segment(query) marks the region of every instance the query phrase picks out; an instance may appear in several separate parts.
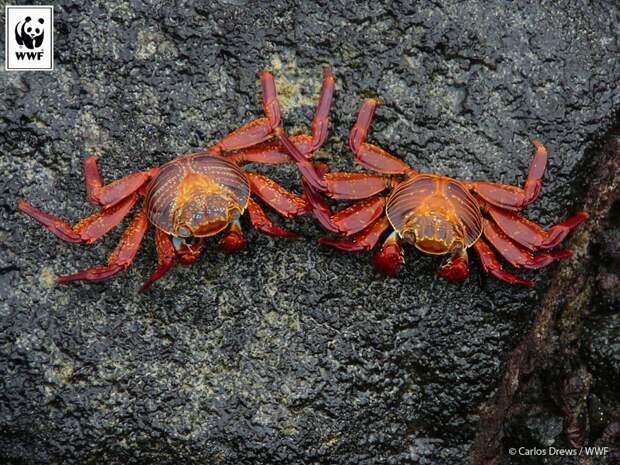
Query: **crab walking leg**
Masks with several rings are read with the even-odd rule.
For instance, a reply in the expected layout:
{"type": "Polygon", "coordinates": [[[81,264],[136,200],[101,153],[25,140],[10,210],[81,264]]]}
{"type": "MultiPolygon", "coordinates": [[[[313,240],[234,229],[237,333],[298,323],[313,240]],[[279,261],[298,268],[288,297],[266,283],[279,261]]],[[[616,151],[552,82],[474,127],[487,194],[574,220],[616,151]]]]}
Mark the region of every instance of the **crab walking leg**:
{"type": "MultiPolygon", "coordinates": [[[[325,77],[323,83],[318,105],[316,109],[312,124],[312,136],[305,134],[300,134],[289,138],[298,150],[306,159],[310,159],[313,155],[324,143],[327,137],[329,121],[329,114],[333,99],[335,84],[334,79],[329,68],[325,68],[325,77]]],[[[280,142],[271,142],[258,147],[251,147],[230,155],[227,158],[243,163],[258,163],[273,164],[288,163],[291,161],[291,157],[284,145],[280,142]]]]}
{"type": "Polygon", "coordinates": [[[324,78],[318,104],[315,113],[311,126],[312,130],[312,135],[311,152],[314,152],[322,146],[327,138],[329,122],[329,115],[332,104],[335,88],[335,81],[333,76],[329,67],[324,67],[324,78]]]}
{"type": "Polygon", "coordinates": [[[238,129],[226,136],[215,145],[209,148],[208,152],[212,154],[219,154],[224,151],[230,151],[242,149],[262,142],[272,137],[274,129],[280,124],[281,116],[280,108],[278,103],[274,76],[264,70],[261,74],[261,80],[263,92],[263,109],[265,117],[254,120],[238,129]]]}
{"type": "Polygon", "coordinates": [[[484,271],[490,275],[509,284],[520,285],[531,288],[535,285],[532,281],[523,279],[503,270],[501,265],[487,243],[481,238],[475,242],[473,246],[480,258],[484,271]]]}
{"type": "Polygon", "coordinates": [[[487,182],[476,182],[468,183],[468,187],[489,203],[509,210],[518,211],[536,200],[540,192],[547,161],[547,153],[545,147],[537,140],[533,140],[535,151],[523,189],[513,186],[487,182]]]}
{"type": "MultiPolygon", "coordinates": [[[[226,156],[226,158],[235,162],[240,163],[280,164],[290,163],[292,160],[288,152],[282,143],[278,141],[276,142],[270,142],[236,152],[226,156]]],[[[306,159],[310,159],[314,153],[312,150],[312,137],[306,134],[300,134],[289,138],[298,150],[306,159]]]]}
{"type": "Polygon", "coordinates": [[[486,209],[493,220],[505,234],[515,241],[532,251],[540,249],[548,249],[556,246],[575,228],[590,216],[585,212],[580,212],[564,221],[551,227],[548,232],[544,231],[540,226],[520,216],[513,212],[500,209],[487,204],[486,209]]]}
{"type": "Polygon", "coordinates": [[[370,251],[375,247],[381,236],[390,226],[388,218],[384,216],[378,219],[358,235],[351,241],[345,240],[336,240],[325,238],[318,239],[320,243],[334,248],[350,252],[365,251],[370,251]]]}
{"type": "Polygon", "coordinates": [[[148,222],[146,210],[142,209],[134,218],[124,233],[118,245],[109,258],[107,266],[102,266],[96,267],[71,275],[58,277],[57,282],[63,284],[76,281],[91,281],[95,282],[109,279],[131,265],[139,248],[148,227],[148,222]]]}
{"type": "Polygon", "coordinates": [[[247,210],[249,214],[251,223],[255,229],[265,234],[278,237],[283,237],[295,239],[299,237],[298,234],[273,225],[260,206],[252,199],[250,199],[248,205],[247,210]]]}
{"type": "Polygon", "coordinates": [[[278,138],[295,162],[303,178],[307,180],[312,187],[322,192],[326,190],[326,186],[325,183],[317,173],[314,168],[314,167],[298,149],[288,137],[282,128],[276,128],[275,132],[278,138]]]}
{"type": "Polygon", "coordinates": [[[397,231],[393,231],[388,237],[384,243],[380,252],[375,255],[373,259],[373,265],[378,272],[393,278],[397,276],[398,272],[399,266],[405,262],[402,248],[399,242],[397,231]]]}
{"type": "Polygon", "coordinates": [[[364,167],[371,170],[385,174],[404,174],[411,170],[408,165],[398,158],[379,147],[365,142],[373,119],[376,108],[381,102],[376,99],[368,99],[362,105],[359,111],[356,122],[351,130],[349,138],[349,145],[351,150],[355,156],[355,160],[364,167]]]}
{"type": "Polygon", "coordinates": [[[331,221],[338,229],[340,233],[345,236],[350,236],[358,233],[365,229],[379,218],[383,214],[386,202],[384,197],[376,197],[358,202],[345,209],[341,210],[332,216],[331,221]]]}
{"type": "Polygon", "coordinates": [[[546,249],[553,248],[563,241],[564,238],[575,228],[584,221],[589,218],[589,214],[583,211],[552,227],[547,234],[547,238],[541,243],[540,248],[546,249]]]}
{"type": "Polygon", "coordinates": [[[176,262],[176,252],[170,237],[164,232],[156,228],[155,239],[156,248],[158,256],[158,268],[144,284],[141,289],[143,293],[149,290],[153,283],[163,277],[169,270],[173,268],[176,262]]]}
{"type": "Polygon", "coordinates": [[[339,233],[339,229],[332,221],[332,213],[323,196],[320,192],[315,189],[302,177],[302,185],[304,192],[305,199],[308,201],[311,206],[313,214],[319,223],[326,231],[334,233],[339,233]]]}
{"type": "Polygon", "coordinates": [[[104,185],[97,166],[97,157],[89,157],[84,164],[84,170],[87,198],[89,202],[99,206],[108,207],[118,202],[136,192],[149,181],[155,177],[159,171],[158,167],[147,171],[135,173],[106,185],[104,185]]]}
{"type": "Polygon", "coordinates": [[[439,276],[445,279],[455,281],[464,281],[469,275],[468,255],[465,248],[460,244],[455,250],[451,257],[447,261],[446,263],[442,265],[438,272],[439,276]]]}
{"type": "Polygon", "coordinates": [[[548,265],[558,260],[572,256],[572,252],[568,250],[553,251],[548,253],[539,253],[535,255],[525,248],[510,239],[510,237],[503,233],[501,229],[488,219],[484,219],[484,236],[499,253],[513,266],[517,268],[538,269],[548,265]]]}
{"type": "Polygon", "coordinates": [[[103,209],[87,218],[80,221],[76,226],[72,227],[67,223],[52,215],[46,213],[32,206],[22,199],[17,203],[20,210],[43,225],[49,231],[64,241],[70,243],[92,244],[98,240],[119,224],[129,213],[135,205],[138,199],[138,195],[134,193],[110,207],[103,209]]]}
{"type": "Polygon", "coordinates": [[[246,173],[250,183],[252,191],[273,209],[286,218],[290,218],[306,214],[311,210],[311,206],[306,200],[291,193],[272,180],[264,176],[251,173],[246,173]]]}
{"type": "Polygon", "coordinates": [[[340,200],[359,200],[371,197],[383,191],[392,185],[390,178],[380,175],[361,173],[335,172],[324,175],[323,179],[327,187],[326,195],[333,199],[340,200]]]}
{"type": "Polygon", "coordinates": [[[222,249],[228,252],[235,252],[241,250],[246,247],[246,242],[243,236],[241,226],[239,219],[239,214],[233,220],[229,230],[224,237],[220,240],[219,245],[222,249]]]}

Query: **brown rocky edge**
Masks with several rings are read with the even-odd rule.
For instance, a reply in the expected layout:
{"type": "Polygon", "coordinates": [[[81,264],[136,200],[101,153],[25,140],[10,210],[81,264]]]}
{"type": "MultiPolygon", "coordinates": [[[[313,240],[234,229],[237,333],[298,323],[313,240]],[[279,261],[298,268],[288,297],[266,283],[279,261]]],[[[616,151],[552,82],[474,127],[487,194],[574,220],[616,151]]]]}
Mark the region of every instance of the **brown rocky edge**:
{"type": "Polygon", "coordinates": [[[491,406],[485,409],[472,450],[472,462],[477,465],[492,465],[502,463],[540,463],[541,455],[524,456],[518,452],[519,447],[547,451],[544,463],[579,464],[620,464],[620,400],[618,394],[618,361],[613,348],[619,341],[617,316],[620,298],[620,124],[606,138],[602,146],[594,150],[592,160],[582,167],[584,192],[583,210],[588,211],[592,217],[573,236],[571,246],[576,256],[558,267],[530,330],[509,356],[504,376],[491,406]],[[597,455],[586,454],[570,457],[556,455],[552,457],[549,448],[562,449],[574,448],[578,451],[585,446],[609,447],[608,452],[597,455]],[[600,341],[591,340],[601,334],[600,341]]]}

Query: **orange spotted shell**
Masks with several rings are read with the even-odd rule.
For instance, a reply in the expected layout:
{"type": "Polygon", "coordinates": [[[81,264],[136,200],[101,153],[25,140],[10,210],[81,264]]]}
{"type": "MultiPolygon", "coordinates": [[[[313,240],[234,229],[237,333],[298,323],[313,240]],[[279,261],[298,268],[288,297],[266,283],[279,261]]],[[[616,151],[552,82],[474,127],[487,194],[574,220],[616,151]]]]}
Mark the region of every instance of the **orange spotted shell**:
{"type": "Polygon", "coordinates": [[[250,197],[250,186],[247,177],[236,164],[222,157],[201,152],[181,157],[162,166],[157,177],[149,185],[146,198],[148,219],[156,227],[173,236],[182,236],[205,237],[215,234],[225,228],[231,219],[231,212],[238,211],[240,215],[245,211],[250,197]]]}
{"type": "Polygon", "coordinates": [[[474,244],[481,234],[483,229],[483,219],[478,203],[462,184],[455,180],[447,177],[425,174],[420,174],[412,177],[399,184],[390,195],[386,204],[386,212],[388,219],[395,230],[400,233],[407,229],[415,230],[418,241],[426,239],[436,242],[446,244],[441,253],[451,250],[451,246],[456,242],[461,242],[467,248],[474,244]]]}

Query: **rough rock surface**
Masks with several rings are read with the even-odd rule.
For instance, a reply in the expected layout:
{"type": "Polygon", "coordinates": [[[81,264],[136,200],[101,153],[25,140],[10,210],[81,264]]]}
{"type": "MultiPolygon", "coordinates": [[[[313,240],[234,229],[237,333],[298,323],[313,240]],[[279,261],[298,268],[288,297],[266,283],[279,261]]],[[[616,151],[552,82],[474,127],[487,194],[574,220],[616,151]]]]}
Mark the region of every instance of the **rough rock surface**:
{"type": "MultiPolygon", "coordinates": [[[[120,236],[120,229],[90,248],[65,245],[15,211],[19,197],[73,222],[93,211],[85,201],[81,168],[85,154],[99,153],[104,178],[112,180],[206,146],[260,113],[259,70],[266,67],[276,74],[287,129],[306,131],[320,85],[322,64],[332,64],[338,87],[329,142],[318,158],[341,170],[352,166],[345,139],[361,99],[374,94],[385,100],[370,137],[421,171],[521,184],[531,157],[530,139],[541,138],[551,157],[541,198],[527,213],[546,227],[576,210],[589,173],[580,171],[588,150],[613,124],[620,104],[619,9],[611,3],[501,2],[389,2],[301,4],[231,0],[198,5],[112,1],[101,4],[66,1],[56,8],[56,68],[54,72],[0,72],[0,153],[0,411],[0,460],[16,463],[163,463],[282,464],[466,463],[478,423],[503,373],[505,357],[526,331],[545,288],[546,273],[537,273],[538,288],[525,291],[482,277],[477,260],[472,259],[472,277],[461,286],[435,278],[438,260],[409,251],[399,280],[380,279],[372,270],[369,257],[324,250],[313,244],[321,232],[310,219],[281,223],[305,233],[307,241],[286,242],[248,232],[249,248],[232,256],[209,248],[196,266],[176,269],[147,295],[136,293],[157,263],[152,238],[147,239],[133,268],[105,284],[55,286],[54,277],[104,262],[120,236]]],[[[528,421],[530,436],[561,435],[561,418],[528,421]]],[[[292,189],[298,184],[294,167],[259,168],[292,189]]],[[[609,355],[596,337],[590,345],[593,364],[609,355]]],[[[617,336],[617,323],[606,332],[617,336]]],[[[608,363],[617,364],[617,350],[608,363]]]]}

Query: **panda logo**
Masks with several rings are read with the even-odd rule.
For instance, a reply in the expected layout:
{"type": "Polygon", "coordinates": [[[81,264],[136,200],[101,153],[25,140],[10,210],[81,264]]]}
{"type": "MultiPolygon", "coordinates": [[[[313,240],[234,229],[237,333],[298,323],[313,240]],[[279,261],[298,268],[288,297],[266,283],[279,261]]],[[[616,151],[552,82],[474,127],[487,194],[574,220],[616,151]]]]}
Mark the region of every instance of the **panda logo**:
{"type": "Polygon", "coordinates": [[[29,49],[39,48],[42,44],[44,39],[44,27],[43,29],[44,19],[40,18],[36,21],[32,21],[32,17],[28,16],[23,20],[18,22],[15,28],[15,36],[17,44],[21,46],[24,45],[29,49]]]}

